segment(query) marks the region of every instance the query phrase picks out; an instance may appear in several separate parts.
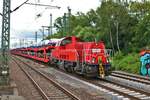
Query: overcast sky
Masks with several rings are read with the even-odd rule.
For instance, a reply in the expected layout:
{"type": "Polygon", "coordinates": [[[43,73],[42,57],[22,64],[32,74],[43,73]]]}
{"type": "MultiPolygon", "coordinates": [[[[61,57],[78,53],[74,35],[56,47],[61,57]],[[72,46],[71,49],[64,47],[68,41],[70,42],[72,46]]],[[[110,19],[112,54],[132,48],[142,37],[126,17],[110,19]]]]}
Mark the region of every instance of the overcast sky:
{"type": "MultiPolygon", "coordinates": [[[[33,6],[29,5],[24,5],[19,9],[11,14],[11,44],[14,44],[15,41],[16,43],[19,39],[26,39],[30,37],[34,38],[34,32],[39,30],[43,24],[44,25],[46,26],[50,24],[49,19],[50,13],[52,13],[53,17],[53,22],[58,17],[63,15],[65,11],[66,13],[68,5],[72,10],[72,14],[76,14],[78,11],[83,12],[85,13],[91,9],[96,9],[100,4],[100,0],[29,0],[29,2],[35,3],[39,3],[52,5],[55,6],[59,6],[62,8],[60,9],[56,9],[52,8],[50,9],[46,9],[46,7],[33,6]],[[39,18],[37,18],[36,15],[40,13],[42,16],[39,18]],[[18,40],[16,40],[17,38],[18,40]]],[[[19,5],[25,1],[27,0],[11,0],[11,8],[12,10],[19,5]]],[[[0,0],[0,12],[2,12],[2,0],[0,0]]],[[[0,25],[2,22],[2,20],[0,16],[0,25]]],[[[0,34],[1,32],[1,24],[0,26],[0,34]]],[[[39,37],[40,37],[41,33],[39,33],[39,37]]]]}

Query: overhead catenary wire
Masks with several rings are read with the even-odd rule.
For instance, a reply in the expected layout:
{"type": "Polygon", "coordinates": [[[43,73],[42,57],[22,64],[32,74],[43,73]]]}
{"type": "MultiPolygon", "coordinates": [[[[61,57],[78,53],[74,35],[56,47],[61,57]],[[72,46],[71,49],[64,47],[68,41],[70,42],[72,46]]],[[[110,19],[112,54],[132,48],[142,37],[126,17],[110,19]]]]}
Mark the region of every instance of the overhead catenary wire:
{"type": "Polygon", "coordinates": [[[42,17],[43,13],[49,8],[47,6],[44,10],[37,14],[36,13],[36,18],[42,17]]]}
{"type": "MultiPolygon", "coordinates": [[[[28,3],[29,0],[26,0],[26,1],[21,4],[22,5],[17,6],[14,10],[10,11],[11,13],[14,12],[24,5],[29,5],[37,7],[38,6],[45,7],[45,9],[39,14],[37,15],[36,13],[37,18],[41,17],[42,15],[43,12],[44,14],[45,10],[50,9],[54,9],[52,8],[56,9],[60,9],[62,7],[56,6],[55,6],[44,4],[40,4],[40,0],[35,0],[35,3],[28,3]],[[38,17],[38,15],[39,15],[39,16],[38,17]]],[[[38,23],[35,21],[37,21],[35,18],[34,23],[38,23]]],[[[29,26],[31,24],[26,25],[29,26]]],[[[36,10],[36,9],[35,8],[35,10],[36,10]]],[[[32,23],[33,25],[33,22],[32,23]]]]}
{"type": "Polygon", "coordinates": [[[26,2],[25,4],[36,6],[45,6],[55,8],[60,9],[62,7],[56,6],[48,5],[44,4],[40,4],[36,3],[37,4],[32,3],[28,3],[26,2]]]}
{"type": "MultiPolygon", "coordinates": [[[[22,3],[22,4],[18,6],[13,10],[10,11],[11,13],[17,10],[25,4],[38,6],[45,6],[59,9],[62,7],[49,5],[43,4],[42,4],[34,3],[36,4],[32,3],[26,3],[30,0],[26,0],[26,1],[22,3]]],[[[2,16],[1,12],[0,15],[2,16]]],[[[38,2],[40,2],[39,0],[38,2]]]]}
{"type": "Polygon", "coordinates": [[[11,13],[17,10],[29,1],[30,0],[26,0],[26,1],[21,4],[22,5],[17,6],[14,10],[10,11],[11,13]]]}

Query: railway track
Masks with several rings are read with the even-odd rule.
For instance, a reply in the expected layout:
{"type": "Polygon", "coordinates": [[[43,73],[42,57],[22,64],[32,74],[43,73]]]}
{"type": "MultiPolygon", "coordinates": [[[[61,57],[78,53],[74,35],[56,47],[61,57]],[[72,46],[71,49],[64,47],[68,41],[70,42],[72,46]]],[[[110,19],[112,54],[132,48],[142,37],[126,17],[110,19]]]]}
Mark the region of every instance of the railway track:
{"type": "Polygon", "coordinates": [[[128,80],[141,83],[143,84],[150,85],[150,78],[146,77],[138,76],[140,75],[135,75],[123,72],[119,71],[113,71],[110,76],[116,77],[128,80]]]}
{"type": "Polygon", "coordinates": [[[59,100],[57,99],[62,100],[81,100],[73,94],[58,83],[55,81],[51,79],[46,75],[37,70],[21,60],[15,57],[14,59],[13,57],[13,59],[20,68],[27,76],[32,82],[40,94],[42,96],[43,100],[59,100]]]}
{"type": "MultiPolygon", "coordinates": [[[[132,87],[127,86],[114,82],[102,79],[100,80],[88,80],[82,77],[79,77],[75,75],[73,75],[69,73],[66,73],[72,76],[74,76],[82,80],[92,84],[98,87],[99,88],[101,88],[101,91],[106,92],[108,94],[110,94],[114,96],[117,96],[117,98],[126,98],[128,100],[150,100],[150,93],[148,92],[143,91],[132,87]]],[[[67,72],[65,72],[61,70],[61,72],[65,73],[67,72]]]]}
{"type": "Polygon", "coordinates": [[[150,100],[150,93],[148,92],[144,92],[146,91],[140,90],[135,88],[120,84],[121,83],[118,83],[104,79],[93,80],[93,79],[91,80],[81,77],[77,75],[72,75],[71,73],[67,73],[61,70],[58,70],[64,73],[69,74],[71,76],[77,77],[78,78],[84,81],[92,84],[93,85],[98,86],[96,87],[101,88],[101,91],[106,92],[104,93],[110,94],[115,97],[117,97],[113,100],[118,100],[116,99],[121,100],[118,98],[123,98],[123,100],[125,99],[126,100],[150,100]]]}
{"type": "Polygon", "coordinates": [[[129,100],[150,100],[150,93],[148,92],[144,92],[146,91],[139,90],[135,88],[130,87],[123,85],[122,84],[111,81],[109,81],[105,79],[103,79],[99,80],[101,81],[97,80],[92,81],[94,80],[88,80],[82,79],[90,83],[102,88],[101,90],[106,93],[109,94],[113,95],[114,96],[118,96],[116,97],[120,100],[119,98],[124,98],[126,100],[126,99],[129,100]]]}

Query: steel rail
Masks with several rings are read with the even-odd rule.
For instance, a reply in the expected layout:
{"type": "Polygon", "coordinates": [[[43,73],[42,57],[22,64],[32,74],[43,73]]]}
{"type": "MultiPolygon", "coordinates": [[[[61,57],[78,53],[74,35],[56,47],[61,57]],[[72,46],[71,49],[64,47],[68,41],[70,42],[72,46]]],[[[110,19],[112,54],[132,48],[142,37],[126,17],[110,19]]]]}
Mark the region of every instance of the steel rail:
{"type": "Polygon", "coordinates": [[[46,75],[43,73],[32,67],[31,66],[20,59],[16,57],[15,58],[27,66],[41,75],[50,82],[54,85],[59,89],[69,96],[71,98],[74,100],[81,100],[79,98],[66,89],[58,83],[55,81],[51,79],[46,75]]]}
{"type": "Polygon", "coordinates": [[[135,74],[136,75],[128,73],[120,71],[114,71],[111,73],[117,73],[128,76],[137,78],[145,80],[150,81],[150,77],[146,77],[137,75],[135,74]]]}
{"type": "Polygon", "coordinates": [[[124,87],[134,91],[136,91],[140,93],[145,94],[148,96],[150,96],[150,92],[148,92],[134,88],[129,86],[123,85],[119,83],[114,82],[104,79],[104,81],[114,84],[118,86],[124,87]]]}
{"type": "Polygon", "coordinates": [[[13,59],[15,62],[19,67],[27,76],[31,81],[33,84],[37,89],[40,93],[44,100],[49,100],[48,96],[46,94],[40,87],[32,77],[25,69],[21,67],[19,63],[14,59],[13,59]]]}
{"type": "MultiPolygon", "coordinates": [[[[89,82],[95,85],[106,89],[113,92],[118,93],[118,94],[128,98],[132,100],[141,100],[138,98],[133,96],[126,93],[120,91],[112,88],[113,87],[106,86],[102,84],[95,82],[91,82],[91,81],[89,82]]],[[[126,88],[126,89],[130,89],[128,88],[130,87],[126,88]]],[[[102,80],[105,81],[106,83],[106,80],[102,80]]],[[[117,85],[116,83],[115,85],[117,85]]],[[[108,83],[108,82],[107,81],[107,83],[108,83]]],[[[109,83],[110,83],[110,82],[109,81],[109,83]]],[[[112,84],[113,84],[113,83],[112,82],[112,84]]]]}
{"type": "Polygon", "coordinates": [[[138,82],[143,83],[149,85],[150,85],[150,81],[147,79],[136,76],[123,73],[119,73],[121,72],[117,73],[119,72],[112,72],[110,76],[118,77],[121,78],[129,80],[138,82]],[[138,79],[135,79],[136,78],[138,79]]]}
{"type": "MultiPolygon", "coordinates": [[[[108,86],[106,86],[102,84],[98,83],[88,80],[84,79],[80,77],[79,79],[83,80],[90,83],[95,85],[99,87],[101,87],[108,90],[119,94],[119,95],[123,95],[122,96],[130,98],[132,100],[141,100],[138,98],[133,96],[126,93],[120,91],[112,88],[108,86]]],[[[128,89],[131,87],[127,87],[126,85],[126,87],[123,85],[121,86],[121,84],[118,85],[125,88],[128,89]]],[[[110,82],[111,81],[103,80],[101,78],[101,80],[106,82],[107,81],[107,83],[110,83],[110,82]]],[[[116,83],[111,82],[111,83],[117,85],[116,83]]],[[[17,58],[17,59],[21,60],[18,58],[17,58]]],[[[145,93],[144,91],[143,93],[145,93]]],[[[23,63],[24,63],[24,62],[23,61],[23,63]]],[[[69,73],[69,75],[70,75],[70,74],[69,73]]],[[[132,89],[132,90],[133,90],[134,89],[132,89]]],[[[136,89],[136,91],[137,91],[137,90],[136,89]]],[[[142,93],[142,92],[141,91],[141,93],[142,93]]],[[[130,89],[130,90],[131,90],[131,89],[130,89]]]]}

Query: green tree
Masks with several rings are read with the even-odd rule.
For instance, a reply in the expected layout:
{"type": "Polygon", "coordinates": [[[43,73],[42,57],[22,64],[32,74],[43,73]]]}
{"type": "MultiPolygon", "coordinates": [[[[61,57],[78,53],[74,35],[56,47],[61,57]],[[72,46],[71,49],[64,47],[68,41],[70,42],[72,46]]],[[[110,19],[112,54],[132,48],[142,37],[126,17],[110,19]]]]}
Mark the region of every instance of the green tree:
{"type": "Polygon", "coordinates": [[[114,50],[120,50],[121,47],[122,51],[127,45],[124,43],[130,39],[131,38],[129,37],[128,37],[129,39],[127,40],[125,40],[121,37],[123,36],[124,38],[128,36],[129,33],[130,35],[130,28],[132,24],[130,24],[130,22],[132,19],[128,13],[128,11],[126,7],[118,3],[113,2],[110,0],[106,1],[108,2],[102,2],[101,6],[97,9],[97,13],[99,17],[97,18],[99,18],[99,22],[96,24],[100,27],[100,31],[104,33],[105,34],[104,37],[110,37],[109,38],[110,42],[109,41],[108,43],[108,38],[104,41],[108,44],[110,43],[111,44],[111,48],[114,50]]]}

